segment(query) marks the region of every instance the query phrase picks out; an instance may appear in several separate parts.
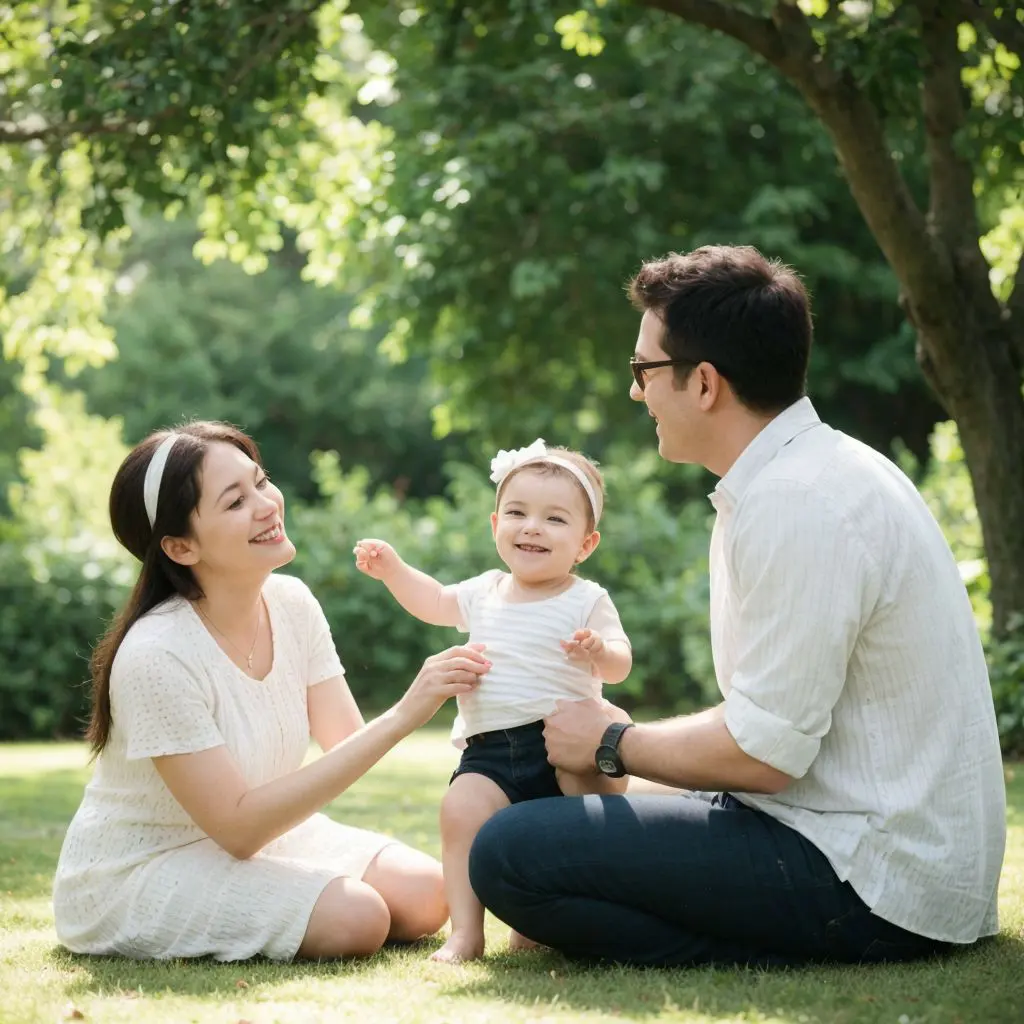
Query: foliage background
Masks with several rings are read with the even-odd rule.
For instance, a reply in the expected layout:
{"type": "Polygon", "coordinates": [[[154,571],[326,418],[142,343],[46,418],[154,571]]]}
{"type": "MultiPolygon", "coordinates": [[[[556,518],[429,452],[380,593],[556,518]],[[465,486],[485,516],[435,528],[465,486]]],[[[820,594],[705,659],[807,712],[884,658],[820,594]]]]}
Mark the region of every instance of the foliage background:
{"type": "MultiPolygon", "coordinates": [[[[2,14],[0,144],[0,738],[74,736],[87,709],[86,664],[93,642],[125,595],[135,569],[111,541],[104,508],[110,479],[126,448],[154,428],[195,416],[230,419],[253,433],[290,502],[290,529],[300,548],[294,567],[322,600],[358,698],[371,712],[397,697],[425,655],[456,638],[405,616],[382,588],[354,572],[350,547],[360,535],[385,536],[418,566],[449,581],[493,566],[487,461],[495,449],[546,439],[582,448],[605,464],[610,494],[603,543],[586,570],[612,592],[637,651],[635,671],[619,692],[626,706],[652,714],[693,709],[714,697],[707,624],[708,475],[658,463],[646,415],[626,398],[636,319],[620,288],[642,259],[712,241],[752,243],[800,268],[814,296],[817,334],[809,390],[822,417],[899,459],[919,484],[956,552],[990,654],[994,692],[1006,749],[1024,749],[1024,624],[991,643],[990,581],[969,479],[956,433],[919,373],[895,278],[856,208],[825,131],[791,86],[735,41],[624,3],[395,4],[248,0],[228,5],[19,4],[2,14]]],[[[1024,236],[1019,127],[1012,114],[1020,60],[963,33],[960,49],[974,51],[963,79],[983,111],[970,135],[992,287],[1005,298],[1024,236]]],[[[875,61],[869,86],[889,122],[893,149],[912,194],[924,201],[928,170],[922,125],[913,113],[914,53],[893,4],[873,5],[883,32],[848,57],[875,61]]]]}

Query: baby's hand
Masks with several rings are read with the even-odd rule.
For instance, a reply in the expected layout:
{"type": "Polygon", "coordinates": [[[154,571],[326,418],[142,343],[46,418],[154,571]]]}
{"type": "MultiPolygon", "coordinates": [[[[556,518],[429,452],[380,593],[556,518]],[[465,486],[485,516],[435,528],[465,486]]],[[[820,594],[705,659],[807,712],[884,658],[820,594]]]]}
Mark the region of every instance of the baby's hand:
{"type": "Polygon", "coordinates": [[[393,547],[385,541],[374,539],[360,539],[353,550],[357,569],[374,579],[382,580],[397,568],[400,563],[399,556],[393,547]]]}
{"type": "Polygon", "coordinates": [[[559,641],[570,660],[585,663],[591,663],[606,649],[603,639],[599,633],[589,628],[585,628],[576,631],[569,641],[559,641]]]}

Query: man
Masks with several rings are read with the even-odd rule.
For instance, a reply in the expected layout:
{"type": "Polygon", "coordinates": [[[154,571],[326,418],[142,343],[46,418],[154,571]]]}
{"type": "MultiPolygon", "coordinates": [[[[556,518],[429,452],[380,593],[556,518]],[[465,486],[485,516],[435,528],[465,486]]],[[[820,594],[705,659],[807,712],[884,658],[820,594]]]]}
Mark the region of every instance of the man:
{"type": "Polygon", "coordinates": [[[544,730],[550,761],[571,771],[621,772],[692,791],[684,795],[568,798],[525,803],[503,811],[483,827],[471,852],[471,879],[481,902],[523,935],[576,957],[642,964],[854,962],[919,958],[996,933],[997,884],[1005,843],[1005,794],[995,721],[982,648],[958,568],[934,520],[910,481],[888,459],[822,423],[803,392],[812,333],[808,296],[794,272],[746,247],[708,247],[645,264],[631,286],[631,299],[643,311],[630,393],[655,419],[660,455],[671,462],[700,464],[721,478],[710,498],[717,514],[711,541],[711,643],[722,702],[701,714],[635,726],[612,724],[595,703],[562,704],[544,730]]]}

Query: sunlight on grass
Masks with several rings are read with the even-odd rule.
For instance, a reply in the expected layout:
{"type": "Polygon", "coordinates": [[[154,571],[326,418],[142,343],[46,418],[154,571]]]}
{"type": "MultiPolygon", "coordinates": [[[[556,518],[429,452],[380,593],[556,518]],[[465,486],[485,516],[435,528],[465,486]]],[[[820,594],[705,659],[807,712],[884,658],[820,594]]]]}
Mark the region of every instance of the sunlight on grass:
{"type": "MultiPolygon", "coordinates": [[[[185,963],[152,963],[73,957],[56,945],[48,894],[61,839],[89,774],[85,747],[74,744],[0,746],[0,1023],[5,1024],[53,1024],[77,1009],[86,1021],[143,1024],[183,1021],[199,1024],[315,1024],[330,1021],[391,1022],[593,1022],[619,1020],[773,1024],[1006,1024],[1024,1021],[1024,770],[1008,769],[1010,839],[1001,890],[1002,933],[998,940],[944,962],[889,968],[821,968],[781,972],[700,969],[663,971],[577,968],[553,954],[507,955],[503,927],[491,918],[488,923],[489,956],[484,962],[456,968],[443,968],[424,959],[438,941],[419,947],[387,950],[368,961],[311,965],[185,963]]],[[[332,816],[389,833],[437,855],[437,807],[457,756],[440,731],[424,731],[406,741],[328,810],[332,816]]]]}

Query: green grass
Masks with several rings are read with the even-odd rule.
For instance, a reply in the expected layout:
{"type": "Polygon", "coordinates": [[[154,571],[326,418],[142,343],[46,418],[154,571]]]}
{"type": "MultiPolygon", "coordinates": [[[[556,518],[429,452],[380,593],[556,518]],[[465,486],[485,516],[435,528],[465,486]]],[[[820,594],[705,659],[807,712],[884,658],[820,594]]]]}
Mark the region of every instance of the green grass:
{"type": "MultiPolygon", "coordinates": [[[[796,1024],[932,1024],[1024,1022],[1024,769],[1008,770],[1010,836],[1001,889],[1002,932],[999,938],[943,962],[906,966],[791,970],[770,973],[747,969],[650,971],[578,968],[551,954],[505,955],[503,927],[489,919],[488,937],[492,953],[480,963],[450,969],[426,961],[425,954],[437,944],[385,951],[368,961],[295,966],[253,962],[225,965],[203,962],[143,963],[71,956],[56,944],[48,895],[61,840],[88,776],[84,749],[77,744],[0,746],[0,1024],[32,1024],[74,1018],[76,1010],[86,1021],[150,1023],[161,1022],[296,1024],[333,1021],[388,1022],[590,1022],[618,1020],[789,1022],[796,1024]]],[[[377,828],[437,853],[436,809],[455,756],[440,732],[425,732],[405,742],[330,810],[353,824],[377,828]]]]}

